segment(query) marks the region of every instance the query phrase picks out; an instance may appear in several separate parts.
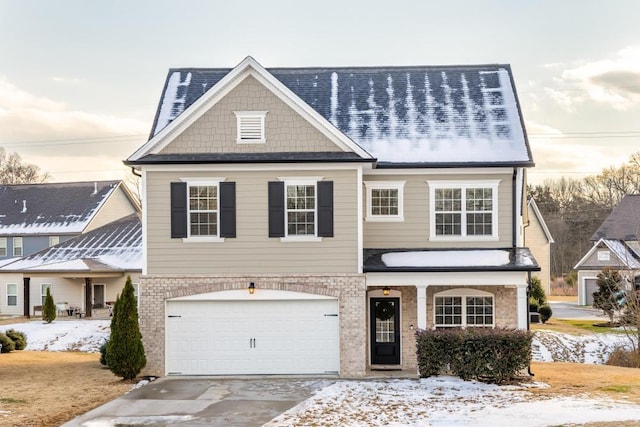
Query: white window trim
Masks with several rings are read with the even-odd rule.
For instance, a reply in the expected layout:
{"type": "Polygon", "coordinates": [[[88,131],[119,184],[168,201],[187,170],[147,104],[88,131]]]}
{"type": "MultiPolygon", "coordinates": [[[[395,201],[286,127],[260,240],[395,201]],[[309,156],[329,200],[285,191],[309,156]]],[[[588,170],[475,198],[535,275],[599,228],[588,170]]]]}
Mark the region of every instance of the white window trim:
{"type": "Polygon", "coordinates": [[[236,118],[237,129],[236,134],[237,135],[236,140],[236,144],[262,144],[266,143],[265,126],[265,120],[267,111],[234,111],[236,118]],[[242,139],[242,130],[241,121],[246,118],[256,118],[260,119],[260,123],[261,127],[260,131],[262,137],[259,139],[242,139]]]}
{"type": "Polygon", "coordinates": [[[43,307],[44,305],[44,301],[46,297],[46,289],[49,288],[51,293],[53,292],[52,289],[52,284],[50,283],[42,283],[40,284],[41,288],[41,299],[43,307]]]}
{"type": "Polygon", "coordinates": [[[6,294],[7,300],[6,300],[8,308],[9,307],[17,307],[18,305],[18,288],[17,284],[13,283],[7,283],[6,286],[6,294]],[[9,304],[9,298],[10,296],[14,296],[16,300],[16,304],[9,304]],[[15,287],[15,293],[10,293],[9,291],[9,287],[11,286],[15,287]]]}
{"type": "Polygon", "coordinates": [[[220,182],[223,182],[227,179],[223,177],[217,177],[203,178],[197,177],[199,178],[180,178],[180,182],[187,182],[187,237],[182,239],[183,242],[188,243],[220,243],[225,241],[225,238],[219,237],[220,229],[220,182]],[[189,206],[189,188],[192,186],[217,186],[217,204],[218,202],[217,211],[217,236],[191,236],[191,218],[189,206]]]}
{"type": "Polygon", "coordinates": [[[496,297],[493,293],[470,288],[460,288],[458,289],[453,289],[436,293],[433,296],[433,324],[435,328],[455,328],[457,327],[464,328],[468,327],[466,320],[466,297],[492,297],[492,306],[493,312],[492,319],[493,321],[491,325],[473,325],[470,327],[478,327],[495,328],[496,312],[495,305],[496,297]],[[462,312],[461,316],[462,320],[462,325],[438,325],[436,322],[436,297],[462,297],[462,312]]]}
{"type": "Polygon", "coordinates": [[[4,257],[8,256],[7,239],[6,237],[0,237],[0,257],[4,257]]]}
{"type": "Polygon", "coordinates": [[[369,222],[404,222],[404,212],[403,208],[404,202],[404,186],[407,181],[364,181],[367,192],[366,197],[366,215],[365,220],[369,222]],[[398,215],[373,215],[372,210],[372,189],[393,189],[398,190],[398,215]]]}
{"type": "Polygon", "coordinates": [[[432,241],[495,241],[499,240],[498,229],[498,188],[501,180],[484,180],[462,181],[452,180],[448,181],[438,180],[427,180],[426,182],[429,188],[429,226],[430,234],[429,239],[432,241]],[[461,232],[462,234],[458,236],[448,236],[436,235],[436,223],[435,218],[436,214],[435,207],[435,190],[444,188],[461,188],[463,200],[462,199],[461,232]],[[466,188],[492,188],[492,235],[478,235],[466,236],[466,208],[465,204],[466,196],[466,188]]]}
{"type": "Polygon", "coordinates": [[[323,180],[323,177],[278,177],[278,180],[284,182],[284,204],[285,208],[284,213],[284,219],[285,223],[284,226],[285,236],[280,238],[280,242],[321,242],[323,238],[317,236],[318,220],[317,189],[317,182],[323,180]],[[315,198],[314,235],[296,235],[288,236],[288,220],[287,197],[287,186],[291,186],[293,185],[313,185],[315,188],[314,195],[315,193],[315,198]]]}
{"type": "Polygon", "coordinates": [[[24,256],[24,239],[21,237],[13,237],[13,249],[12,247],[14,257],[20,257],[24,256]],[[16,254],[16,248],[20,248],[20,254],[16,254]],[[19,240],[20,244],[21,245],[16,245],[17,240],[18,242],[19,240]]]}

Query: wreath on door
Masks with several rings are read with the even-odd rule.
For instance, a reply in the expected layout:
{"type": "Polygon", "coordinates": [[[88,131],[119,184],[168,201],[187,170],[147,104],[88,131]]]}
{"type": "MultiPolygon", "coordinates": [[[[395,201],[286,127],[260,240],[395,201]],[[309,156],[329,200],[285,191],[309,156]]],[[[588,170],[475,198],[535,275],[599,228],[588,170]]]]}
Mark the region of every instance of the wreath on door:
{"type": "Polygon", "coordinates": [[[390,319],[394,316],[395,312],[394,304],[389,301],[382,301],[376,303],[375,312],[376,318],[385,321],[390,319]]]}

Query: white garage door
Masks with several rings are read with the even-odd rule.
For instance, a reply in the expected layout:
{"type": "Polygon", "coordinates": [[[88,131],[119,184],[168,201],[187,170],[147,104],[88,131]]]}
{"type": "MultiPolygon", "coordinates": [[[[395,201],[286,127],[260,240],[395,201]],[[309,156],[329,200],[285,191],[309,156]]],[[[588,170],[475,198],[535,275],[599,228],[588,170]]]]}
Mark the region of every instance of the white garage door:
{"type": "Polygon", "coordinates": [[[227,375],[250,374],[314,374],[339,373],[339,335],[338,304],[336,299],[311,299],[310,300],[171,300],[167,302],[166,336],[167,362],[167,374],[172,375],[227,375]]]}
{"type": "Polygon", "coordinates": [[[597,291],[598,290],[597,279],[595,278],[587,278],[584,280],[585,284],[585,289],[586,305],[592,305],[593,303],[593,293],[597,291]]]}

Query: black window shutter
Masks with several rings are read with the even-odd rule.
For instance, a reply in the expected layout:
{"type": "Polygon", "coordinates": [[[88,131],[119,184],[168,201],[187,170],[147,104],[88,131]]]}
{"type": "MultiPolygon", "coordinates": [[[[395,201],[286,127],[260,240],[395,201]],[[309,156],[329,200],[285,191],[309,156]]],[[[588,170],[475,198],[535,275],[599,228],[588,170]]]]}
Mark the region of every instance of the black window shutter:
{"type": "Polygon", "coordinates": [[[236,238],[236,190],[235,182],[221,182],[220,185],[220,237],[231,238],[236,238]]]}
{"type": "Polygon", "coordinates": [[[333,195],[333,181],[321,181],[317,183],[318,222],[318,225],[317,229],[318,237],[333,237],[334,235],[333,195]]]}
{"type": "Polygon", "coordinates": [[[285,220],[284,216],[285,214],[285,207],[284,182],[276,181],[272,181],[268,183],[268,204],[269,210],[268,214],[269,226],[269,237],[285,237],[285,232],[284,228],[285,220]]]}
{"type": "Polygon", "coordinates": [[[187,238],[187,184],[183,182],[172,182],[170,188],[171,212],[171,238],[187,238]]]}

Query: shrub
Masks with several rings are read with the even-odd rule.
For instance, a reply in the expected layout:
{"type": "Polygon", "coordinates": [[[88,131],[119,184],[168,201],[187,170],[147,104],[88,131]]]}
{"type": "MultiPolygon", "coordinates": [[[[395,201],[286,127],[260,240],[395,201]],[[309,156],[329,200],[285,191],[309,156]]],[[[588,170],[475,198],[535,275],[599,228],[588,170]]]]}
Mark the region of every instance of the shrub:
{"type": "Polygon", "coordinates": [[[106,340],[100,347],[99,352],[100,350],[100,358],[99,363],[104,366],[107,366],[107,361],[106,356],[107,352],[107,348],[109,341],[110,340],[106,340]]]}
{"type": "Polygon", "coordinates": [[[610,354],[606,362],[606,365],[623,367],[634,368],[640,368],[640,353],[633,351],[620,347],[616,347],[610,354]]]}
{"type": "Polygon", "coordinates": [[[427,330],[421,330],[416,333],[418,364],[420,376],[425,377],[436,375],[449,370],[455,375],[465,380],[478,379],[499,383],[503,383],[518,376],[520,372],[528,366],[531,356],[531,349],[532,333],[520,330],[480,328],[469,328],[465,329],[427,330]]]}
{"type": "Polygon", "coordinates": [[[15,350],[24,350],[27,345],[27,338],[25,333],[11,329],[5,331],[6,336],[10,338],[14,342],[15,346],[15,350]]]}
{"type": "Polygon", "coordinates": [[[134,379],[146,364],[146,359],[138,322],[137,302],[135,298],[133,286],[129,275],[125,284],[122,295],[117,297],[114,307],[111,323],[111,334],[106,349],[105,359],[110,370],[115,374],[125,379],[134,379]]]}
{"type": "Polygon", "coordinates": [[[531,297],[529,299],[529,312],[538,312],[539,306],[539,304],[537,300],[531,297]]]}
{"type": "Polygon", "coordinates": [[[598,290],[593,293],[593,307],[601,310],[610,318],[610,324],[613,324],[613,319],[615,312],[621,308],[621,302],[618,296],[622,290],[622,285],[623,279],[619,272],[609,267],[605,267],[598,273],[596,282],[598,286],[598,290]]]}
{"type": "Polygon", "coordinates": [[[574,270],[565,276],[565,281],[568,286],[572,287],[576,287],[577,281],[577,272],[578,271],[574,270]]]}
{"type": "Polygon", "coordinates": [[[15,342],[4,333],[0,332],[0,343],[1,347],[0,349],[0,353],[8,353],[15,350],[15,342]]]}
{"type": "Polygon", "coordinates": [[[544,304],[539,307],[538,312],[540,315],[540,319],[543,324],[552,317],[552,311],[551,307],[547,304],[544,304]]]}
{"type": "Polygon", "coordinates": [[[546,295],[540,280],[537,276],[533,276],[531,279],[530,297],[538,302],[538,305],[542,305],[546,303],[546,295]]]}
{"type": "Polygon", "coordinates": [[[43,307],[42,316],[43,320],[47,323],[51,323],[56,317],[56,307],[52,296],[50,292],[50,288],[47,288],[46,293],[45,302],[43,307]]]}

